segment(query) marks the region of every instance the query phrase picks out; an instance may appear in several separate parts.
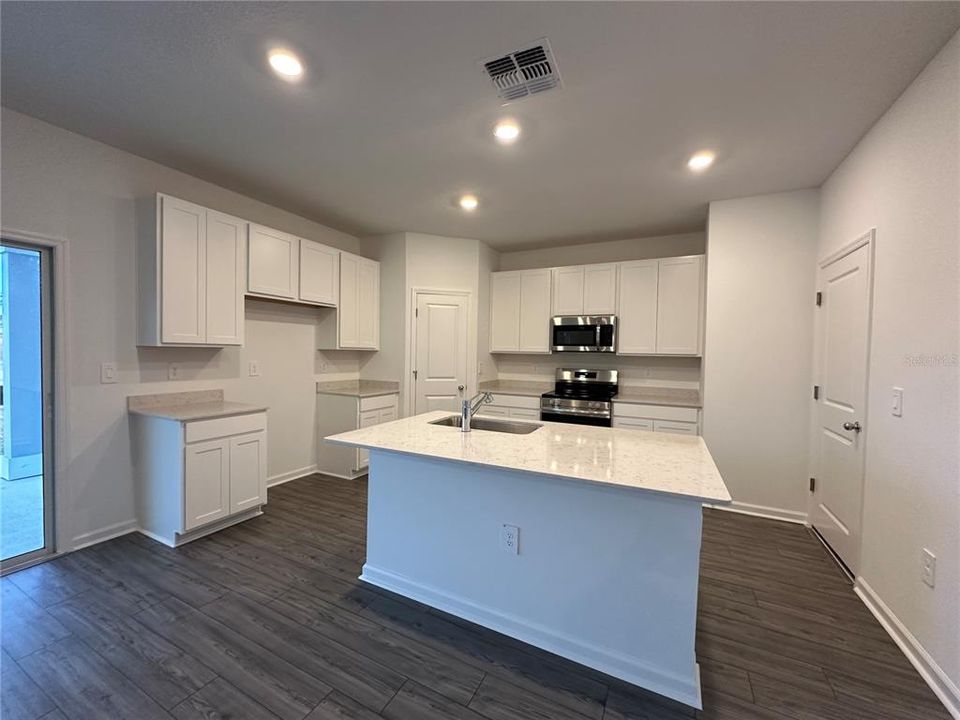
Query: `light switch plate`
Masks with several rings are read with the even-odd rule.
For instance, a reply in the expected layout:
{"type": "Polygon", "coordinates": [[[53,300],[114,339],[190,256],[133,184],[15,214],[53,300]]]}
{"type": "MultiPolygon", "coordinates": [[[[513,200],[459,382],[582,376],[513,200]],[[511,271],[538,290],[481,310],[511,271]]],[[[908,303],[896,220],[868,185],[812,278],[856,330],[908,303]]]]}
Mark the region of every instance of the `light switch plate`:
{"type": "Polygon", "coordinates": [[[936,556],[928,549],[923,547],[921,555],[921,578],[925,584],[932,588],[935,588],[936,556]]]}
{"type": "Polygon", "coordinates": [[[258,361],[248,361],[248,377],[260,377],[260,369],[258,361]]]}
{"type": "Polygon", "coordinates": [[[894,417],[902,417],[903,405],[903,388],[897,387],[893,387],[892,392],[891,412],[894,417]]]}
{"type": "Polygon", "coordinates": [[[100,384],[113,384],[118,382],[118,370],[116,362],[106,362],[101,364],[100,369],[100,384]]]}

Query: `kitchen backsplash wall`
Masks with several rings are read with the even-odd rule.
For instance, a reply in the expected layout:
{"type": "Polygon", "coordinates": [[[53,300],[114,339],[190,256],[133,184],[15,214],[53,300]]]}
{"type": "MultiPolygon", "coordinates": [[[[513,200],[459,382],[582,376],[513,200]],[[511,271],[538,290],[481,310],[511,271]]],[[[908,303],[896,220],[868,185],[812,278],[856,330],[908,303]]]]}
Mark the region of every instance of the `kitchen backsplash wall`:
{"type": "Polygon", "coordinates": [[[700,388],[701,380],[701,359],[685,357],[652,357],[616,356],[586,353],[566,353],[546,355],[499,355],[494,358],[498,380],[553,380],[556,368],[565,367],[581,367],[620,370],[620,384],[635,386],[648,386],[700,388]]]}

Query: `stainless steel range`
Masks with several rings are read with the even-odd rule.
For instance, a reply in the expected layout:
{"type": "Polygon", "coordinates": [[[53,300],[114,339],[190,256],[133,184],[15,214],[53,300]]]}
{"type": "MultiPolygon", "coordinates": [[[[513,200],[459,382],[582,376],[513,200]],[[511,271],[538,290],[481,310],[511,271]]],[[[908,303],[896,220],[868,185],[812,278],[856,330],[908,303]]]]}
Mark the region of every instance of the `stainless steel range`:
{"type": "Polygon", "coordinates": [[[541,420],[545,421],[570,423],[611,427],[612,423],[612,399],[616,396],[618,389],[618,371],[565,368],[561,368],[556,371],[554,392],[544,393],[541,397],[541,420]]]}

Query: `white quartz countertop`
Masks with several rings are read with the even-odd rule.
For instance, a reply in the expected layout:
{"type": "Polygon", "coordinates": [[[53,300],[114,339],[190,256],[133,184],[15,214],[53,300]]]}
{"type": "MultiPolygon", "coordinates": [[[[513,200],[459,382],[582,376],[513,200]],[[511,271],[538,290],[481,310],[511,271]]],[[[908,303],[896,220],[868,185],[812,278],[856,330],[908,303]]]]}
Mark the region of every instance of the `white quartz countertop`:
{"type": "Polygon", "coordinates": [[[169,419],[183,422],[218,418],[267,411],[266,406],[227,401],[223,400],[223,390],[218,389],[147,395],[128,396],[128,411],[133,414],[169,419]]]}
{"type": "Polygon", "coordinates": [[[443,410],[419,415],[327,437],[326,442],[533,473],[687,498],[710,503],[730,503],[731,497],[702,437],[560,423],[545,423],[532,433],[523,435],[479,430],[463,433],[457,428],[428,424],[451,414],[443,410]]]}
{"type": "Polygon", "coordinates": [[[343,381],[325,381],[317,382],[316,389],[318,394],[340,395],[358,397],[373,397],[399,393],[399,383],[391,381],[369,380],[347,380],[343,381]]]}

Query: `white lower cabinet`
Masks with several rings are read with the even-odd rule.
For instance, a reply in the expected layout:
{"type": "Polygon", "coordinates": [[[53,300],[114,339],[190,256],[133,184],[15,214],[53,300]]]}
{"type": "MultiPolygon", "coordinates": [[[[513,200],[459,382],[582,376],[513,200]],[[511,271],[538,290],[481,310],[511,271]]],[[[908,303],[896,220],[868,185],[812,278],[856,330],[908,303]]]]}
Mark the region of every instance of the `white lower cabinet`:
{"type": "Polygon", "coordinates": [[[231,523],[253,516],[266,501],[267,445],[265,411],[248,414],[187,422],[152,416],[134,416],[133,431],[136,470],[138,513],[141,530],[152,538],[171,546],[187,542],[231,523]]]}
{"type": "Polygon", "coordinates": [[[318,460],[318,472],[351,479],[367,472],[369,461],[368,450],[339,446],[325,442],[324,438],[330,435],[372,426],[398,419],[398,394],[390,394],[371,397],[317,393],[318,460]]]}
{"type": "Polygon", "coordinates": [[[619,428],[690,435],[699,435],[699,412],[698,408],[650,405],[614,401],[613,414],[613,428],[619,428]]]}

